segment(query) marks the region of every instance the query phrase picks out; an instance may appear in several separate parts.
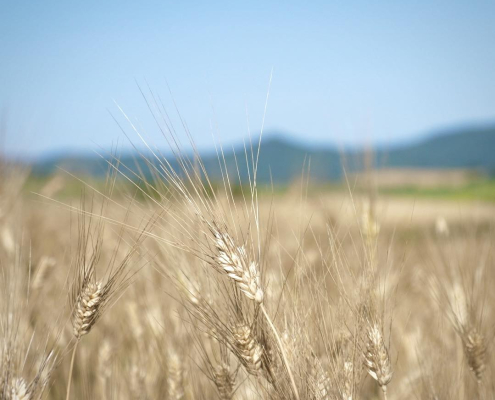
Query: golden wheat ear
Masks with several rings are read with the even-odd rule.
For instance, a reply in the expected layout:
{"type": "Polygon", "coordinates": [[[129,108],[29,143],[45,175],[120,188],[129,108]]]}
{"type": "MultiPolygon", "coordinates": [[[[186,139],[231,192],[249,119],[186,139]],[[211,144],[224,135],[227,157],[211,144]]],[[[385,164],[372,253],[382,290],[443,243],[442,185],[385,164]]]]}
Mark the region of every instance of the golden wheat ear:
{"type": "Polygon", "coordinates": [[[478,383],[481,384],[485,369],[486,369],[486,356],[487,350],[485,340],[483,335],[475,328],[473,328],[463,336],[464,348],[469,367],[473,373],[478,383]]]}
{"type": "Polygon", "coordinates": [[[104,227],[103,218],[91,214],[87,223],[84,214],[81,218],[79,230],[78,245],[78,250],[73,281],[69,296],[69,300],[71,312],[71,319],[75,343],[73,347],[67,387],[67,400],[70,395],[71,378],[77,347],[83,336],[89,334],[103,314],[130,285],[137,272],[136,264],[140,261],[135,259],[143,235],[140,234],[121,260],[117,261],[117,252],[123,241],[123,231],[119,232],[115,253],[110,259],[107,265],[103,266],[102,278],[97,279],[97,269],[102,251],[104,227]]]}
{"type": "Polygon", "coordinates": [[[261,286],[260,280],[260,276],[256,262],[249,259],[246,251],[244,245],[236,246],[232,237],[224,229],[223,233],[218,230],[214,230],[215,243],[218,252],[217,261],[220,271],[226,273],[228,277],[232,279],[241,291],[248,299],[253,300],[260,305],[263,301],[264,293],[261,286]]]}
{"type": "Polygon", "coordinates": [[[213,372],[213,379],[218,392],[219,398],[222,400],[229,400],[233,399],[235,390],[235,375],[230,371],[230,367],[225,363],[223,363],[216,366],[213,372]]]}
{"type": "Polygon", "coordinates": [[[263,349],[256,339],[252,328],[243,323],[235,325],[232,329],[232,332],[235,352],[239,360],[244,366],[249,374],[256,376],[261,372],[262,366],[262,361],[263,349]]]}
{"type": "Polygon", "coordinates": [[[386,399],[387,387],[392,378],[393,373],[388,351],[385,345],[381,331],[377,324],[375,324],[368,327],[366,349],[364,356],[365,360],[365,365],[369,374],[378,384],[381,388],[386,399]]]}
{"type": "Polygon", "coordinates": [[[73,333],[77,340],[80,340],[82,336],[88,334],[93,326],[96,322],[99,314],[99,310],[103,300],[102,293],[102,286],[101,282],[87,282],[82,289],[77,302],[76,308],[73,313],[73,333]]]}

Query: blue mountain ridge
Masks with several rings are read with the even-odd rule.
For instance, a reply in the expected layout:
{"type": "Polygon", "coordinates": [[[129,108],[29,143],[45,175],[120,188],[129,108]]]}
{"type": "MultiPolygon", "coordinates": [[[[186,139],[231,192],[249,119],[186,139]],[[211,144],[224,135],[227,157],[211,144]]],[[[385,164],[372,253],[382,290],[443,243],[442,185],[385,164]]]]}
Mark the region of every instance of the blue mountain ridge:
{"type": "MultiPolygon", "coordinates": [[[[495,176],[495,124],[487,126],[474,126],[445,130],[414,142],[386,147],[382,145],[373,150],[375,168],[414,168],[445,169],[458,168],[477,169],[492,176],[495,176]]],[[[336,147],[297,142],[286,138],[282,133],[273,134],[267,133],[261,145],[257,174],[258,182],[265,183],[285,184],[301,175],[310,163],[310,175],[312,179],[320,181],[336,181],[342,178],[344,168],[350,172],[362,169],[365,149],[361,148],[340,150],[336,147]]],[[[92,175],[97,177],[106,175],[108,165],[99,155],[67,155],[59,154],[33,163],[32,168],[33,172],[40,175],[48,175],[54,172],[58,167],[79,174],[92,175]]],[[[238,146],[234,149],[224,146],[224,160],[232,180],[241,179],[244,183],[248,178],[248,170],[243,146],[238,146]]],[[[135,172],[142,171],[149,175],[149,164],[137,151],[119,155],[120,163],[135,172]]],[[[210,178],[217,181],[222,177],[217,154],[210,152],[201,154],[201,158],[210,178]]],[[[164,152],[174,169],[179,170],[178,164],[170,152],[164,152]]],[[[253,145],[254,153],[257,154],[257,145],[253,145]]],[[[145,157],[154,160],[150,153],[145,157]]],[[[152,165],[158,165],[156,161],[152,161],[152,165]]],[[[251,160],[249,153],[249,165],[251,160]]]]}

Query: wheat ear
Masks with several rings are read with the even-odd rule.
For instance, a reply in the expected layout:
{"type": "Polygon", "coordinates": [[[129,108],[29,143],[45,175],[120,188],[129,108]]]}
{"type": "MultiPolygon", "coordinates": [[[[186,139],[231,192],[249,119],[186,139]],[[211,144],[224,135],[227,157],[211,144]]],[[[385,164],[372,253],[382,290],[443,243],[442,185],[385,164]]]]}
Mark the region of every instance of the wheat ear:
{"type": "Polygon", "coordinates": [[[80,340],[82,336],[87,335],[95,323],[97,319],[100,306],[102,302],[102,286],[101,282],[88,282],[83,288],[78,300],[73,316],[73,332],[77,340],[80,340]]]}
{"type": "Polygon", "coordinates": [[[486,367],[485,363],[486,353],[486,347],[484,338],[482,334],[474,327],[465,337],[464,342],[465,352],[470,370],[473,372],[478,383],[481,384],[482,379],[484,371],[486,367]]]}
{"type": "Polygon", "coordinates": [[[312,354],[308,361],[309,363],[309,368],[308,381],[310,388],[311,398],[315,400],[324,400],[328,398],[329,394],[329,377],[322,365],[319,359],[313,354],[312,354]]]}
{"type": "Polygon", "coordinates": [[[261,370],[262,366],[262,359],[263,349],[254,336],[252,329],[245,323],[235,325],[232,331],[234,340],[235,350],[240,361],[251,375],[257,376],[261,370]]]}
{"type": "Polygon", "coordinates": [[[234,395],[234,390],[235,378],[230,372],[229,366],[224,363],[217,366],[213,372],[213,376],[214,382],[217,388],[219,396],[221,400],[231,400],[234,395]]]}
{"type": "Polygon", "coordinates": [[[218,254],[217,261],[222,270],[234,281],[241,291],[247,298],[256,302],[259,306],[277,341],[292,387],[296,399],[299,400],[299,394],[283,345],[277,330],[266,310],[263,303],[264,293],[260,281],[260,276],[256,262],[248,260],[248,256],[244,246],[236,246],[232,237],[226,232],[222,233],[216,229],[212,229],[215,237],[218,254]]]}
{"type": "Polygon", "coordinates": [[[87,282],[82,289],[81,293],[78,298],[76,307],[73,313],[72,323],[73,325],[73,331],[76,341],[72,353],[71,361],[68,380],[66,400],[69,400],[74,362],[77,348],[79,342],[84,335],[88,334],[98,318],[100,306],[102,302],[102,286],[100,282],[87,282]]]}
{"type": "Polygon", "coordinates": [[[391,380],[393,374],[389,357],[388,351],[386,347],[379,327],[376,324],[368,328],[367,335],[367,344],[365,354],[365,365],[371,377],[376,380],[378,384],[381,388],[385,399],[387,398],[387,386],[391,380]]]}
{"type": "Polygon", "coordinates": [[[30,400],[31,398],[31,394],[25,381],[23,378],[16,378],[12,384],[11,391],[10,395],[12,400],[30,400]]]}
{"type": "Polygon", "coordinates": [[[217,259],[218,263],[223,270],[230,278],[234,280],[239,289],[245,294],[248,299],[253,300],[260,304],[263,302],[264,294],[261,287],[259,274],[257,266],[255,262],[248,262],[247,253],[244,246],[236,246],[231,236],[227,233],[222,233],[215,231],[216,246],[218,251],[218,255],[217,259]]]}

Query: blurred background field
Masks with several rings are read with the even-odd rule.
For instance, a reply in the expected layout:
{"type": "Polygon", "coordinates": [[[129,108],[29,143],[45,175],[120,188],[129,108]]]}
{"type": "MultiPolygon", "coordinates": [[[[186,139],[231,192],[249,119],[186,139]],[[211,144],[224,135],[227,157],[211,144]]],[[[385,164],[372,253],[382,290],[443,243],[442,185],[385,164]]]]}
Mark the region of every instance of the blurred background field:
{"type": "MultiPolygon", "coordinates": [[[[258,172],[258,182],[260,186],[273,187],[276,192],[284,191],[303,177],[308,180],[313,190],[336,191],[343,190],[366,178],[363,170],[374,167],[373,182],[382,195],[387,195],[465,201],[494,201],[494,186],[495,158],[492,153],[495,146],[495,129],[490,127],[473,127],[434,134],[419,141],[391,147],[383,146],[375,148],[368,146],[361,149],[340,149],[332,146],[318,147],[286,139],[280,134],[266,133],[260,154],[258,172]]],[[[63,170],[86,179],[103,180],[109,167],[104,157],[117,159],[125,165],[124,172],[138,175],[147,170],[147,163],[137,151],[127,152],[115,154],[81,154],[77,155],[63,154],[49,156],[27,165],[33,171],[28,182],[28,188],[36,189],[57,190],[57,182],[65,181],[63,170]]],[[[247,165],[243,155],[245,145],[252,145],[246,140],[246,144],[224,148],[222,155],[229,170],[231,185],[248,182],[247,165]]],[[[213,182],[221,182],[222,178],[216,151],[200,154],[205,168],[213,182]]],[[[69,187],[61,184],[67,196],[78,186],[74,180],[69,187]]],[[[160,154],[171,155],[165,148],[160,154]]],[[[178,166],[172,159],[172,166],[177,170],[178,166]]],[[[148,150],[148,159],[154,160],[148,150]]]]}

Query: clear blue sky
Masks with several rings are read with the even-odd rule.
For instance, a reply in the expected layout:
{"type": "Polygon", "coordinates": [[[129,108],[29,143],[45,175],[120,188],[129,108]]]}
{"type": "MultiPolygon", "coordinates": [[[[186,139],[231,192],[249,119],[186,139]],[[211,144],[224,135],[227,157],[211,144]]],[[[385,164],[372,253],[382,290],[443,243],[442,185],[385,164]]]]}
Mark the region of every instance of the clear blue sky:
{"type": "Polygon", "coordinates": [[[270,73],[273,67],[273,78],[265,125],[266,130],[283,130],[302,140],[315,143],[356,144],[364,140],[393,141],[407,140],[436,128],[449,127],[461,123],[495,121],[495,2],[491,1],[369,1],[276,2],[262,1],[241,2],[229,1],[84,1],[80,2],[26,1],[2,1],[0,15],[0,106],[3,120],[7,122],[7,136],[2,147],[9,152],[37,155],[62,149],[83,150],[108,147],[122,136],[107,110],[118,114],[114,100],[135,120],[139,120],[154,144],[162,144],[135,82],[150,84],[172,109],[166,82],[170,84],[175,100],[200,148],[211,148],[211,132],[224,143],[239,142],[247,133],[246,105],[252,132],[260,129],[270,73]]]}

